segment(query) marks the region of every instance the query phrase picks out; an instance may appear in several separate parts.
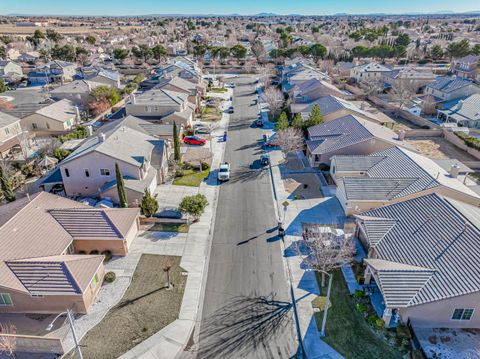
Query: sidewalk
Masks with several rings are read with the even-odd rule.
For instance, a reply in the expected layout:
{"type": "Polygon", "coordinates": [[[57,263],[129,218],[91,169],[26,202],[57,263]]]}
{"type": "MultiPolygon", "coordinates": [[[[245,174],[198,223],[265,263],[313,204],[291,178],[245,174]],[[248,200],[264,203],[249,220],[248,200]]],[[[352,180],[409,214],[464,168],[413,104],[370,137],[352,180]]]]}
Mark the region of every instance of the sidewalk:
{"type": "Polygon", "coordinates": [[[343,214],[341,207],[336,198],[328,197],[299,200],[291,200],[291,195],[284,189],[280,165],[284,160],[279,150],[270,151],[272,181],[274,185],[274,195],[277,199],[277,205],[281,207],[286,200],[289,204],[285,212],[283,208],[278,208],[277,214],[283,221],[286,234],[284,241],[284,263],[289,274],[289,279],[293,287],[296,301],[299,324],[305,353],[308,359],[325,358],[343,358],[340,354],[322,340],[314,318],[314,313],[311,303],[320,293],[314,272],[302,270],[303,257],[297,253],[297,241],[301,240],[301,222],[316,221],[327,223],[334,223],[342,220],[341,214],[343,214]]]}
{"type": "MultiPolygon", "coordinates": [[[[188,233],[182,238],[175,238],[175,243],[161,243],[166,247],[162,250],[170,253],[156,253],[160,254],[170,254],[174,252],[182,256],[180,265],[188,274],[183,300],[178,319],[120,357],[122,359],[142,358],[147,359],[161,359],[174,358],[181,353],[191,338],[196,324],[200,319],[199,314],[201,304],[202,288],[208,269],[208,262],[209,252],[212,236],[212,231],[219,188],[215,177],[216,173],[212,171],[207,181],[202,183],[199,188],[168,185],[163,186],[159,186],[159,191],[163,192],[167,203],[177,200],[180,202],[181,198],[170,198],[174,195],[178,196],[178,192],[198,193],[203,194],[207,197],[209,204],[198,222],[192,224],[188,233]],[[178,253],[178,246],[182,246],[184,250],[178,253]]],[[[212,145],[213,153],[212,168],[216,169],[222,161],[226,143],[217,139],[221,138],[228,125],[229,116],[224,114],[217,129],[212,134],[212,145]]],[[[159,245],[152,246],[159,250],[159,245]]]]}

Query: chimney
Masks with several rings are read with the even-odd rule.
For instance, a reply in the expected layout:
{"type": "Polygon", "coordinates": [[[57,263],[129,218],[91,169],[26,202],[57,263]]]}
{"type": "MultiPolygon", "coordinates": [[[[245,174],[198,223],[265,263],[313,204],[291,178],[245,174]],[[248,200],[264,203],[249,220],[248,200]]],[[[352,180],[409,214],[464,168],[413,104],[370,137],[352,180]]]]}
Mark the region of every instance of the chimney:
{"type": "Polygon", "coordinates": [[[398,134],[398,140],[400,141],[404,141],[406,132],[404,131],[406,130],[400,130],[398,134]]]}
{"type": "Polygon", "coordinates": [[[453,178],[457,178],[459,174],[460,168],[461,167],[457,164],[452,164],[449,172],[451,177],[453,178]]]}
{"type": "Polygon", "coordinates": [[[99,142],[104,142],[106,138],[105,134],[103,132],[98,135],[99,142]]]}
{"type": "Polygon", "coordinates": [[[81,116],[80,111],[78,106],[75,106],[76,120],[79,121],[81,120],[81,116]]]}
{"type": "Polygon", "coordinates": [[[464,100],[460,100],[457,104],[457,110],[461,110],[463,106],[464,102],[464,100]]]}
{"type": "Polygon", "coordinates": [[[85,81],[85,82],[87,86],[89,94],[92,90],[92,89],[91,85],[89,81],[85,81]]]}

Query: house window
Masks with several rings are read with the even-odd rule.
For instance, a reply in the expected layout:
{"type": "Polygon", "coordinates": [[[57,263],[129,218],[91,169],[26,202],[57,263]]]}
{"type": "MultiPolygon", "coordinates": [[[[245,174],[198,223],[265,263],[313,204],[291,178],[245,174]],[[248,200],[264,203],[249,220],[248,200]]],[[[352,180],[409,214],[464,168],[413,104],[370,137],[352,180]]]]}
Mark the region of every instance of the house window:
{"type": "Polygon", "coordinates": [[[10,132],[8,128],[5,128],[5,131],[6,135],[9,135],[10,132]]]}
{"type": "Polygon", "coordinates": [[[474,309],[455,309],[452,316],[452,320],[469,320],[473,317],[474,309]]]}
{"type": "Polygon", "coordinates": [[[49,129],[50,129],[50,126],[48,122],[46,122],[46,128],[49,129]]]}
{"type": "Polygon", "coordinates": [[[110,170],[108,169],[100,169],[100,174],[103,176],[110,176],[110,170]]]}
{"type": "Polygon", "coordinates": [[[88,169],[85,169],[85,176],[88,178],[90,176],[89,171],[88,169]]]}
{"type": "Polygon", "coordinates": [[[32,129],[36,130],[38,128],[36,123],[32,123],[32,129]]]}
{"type": "Polygon", "coordinates": [[[66,168],[64,169],[66,177],[70,177],[69,170],[66,168]]]}
{"type": "Polygon", "coordinates": [[[0,293],[0,306],[13,306],[13,303],[10,294],[6,293],[0,293]]]}

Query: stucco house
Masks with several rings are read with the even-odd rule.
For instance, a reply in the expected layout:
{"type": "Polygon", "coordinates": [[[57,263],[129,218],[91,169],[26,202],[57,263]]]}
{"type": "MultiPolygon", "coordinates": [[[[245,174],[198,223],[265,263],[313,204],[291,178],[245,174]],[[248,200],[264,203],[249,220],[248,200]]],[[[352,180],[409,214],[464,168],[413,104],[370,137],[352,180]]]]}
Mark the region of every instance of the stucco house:
{"type": "Polygon", "coordinates": [[[16,63],[12,61],[6,60],[0,60],[0,78],[4,79],[7,82],[14,80],[18,80],[22,78],[23,74],[22,67],[16,63]]]}
{"type": "Polygon", "coordinates": [[[101,67],[97,66],[87,66],[89,67],[84,67],[80,69],[80,73],[84,80],[87,80],[96,83],[98,83],[109,86],[119,89],[122,87],[120,79],[121,79],[120,73],[116,71],[105,69],[101,67]]]}
{"type": "Polygon", "coordinates": [[[476,206],[480,206],[480,196],[458,179],[458,171],[456,166],[452,166],[451,170],[447,171],[431,159],[406,149],[397,146],[365,156],[341,155],[332,157],[331,162],[330,174],[337,185],[336,195],[346,214],[351,215],[390,204],[400,202],[427,194],[432,193],[448,196],[454,199],[476,206]]]}
{"type": "Polygon", "coordinates": [[[172,63],[161,67],[156,70],[156,74],[164,78],[171,78],[178,77],[196,84],[200,83],[202,80],[202,75],[200,69],[193,61],[175,61],[172,63]]]}
{"type": "Polygon", "coordinates": [[[21,146],[26,146],[28,149],[30,145],[27,134],[21,127],[21,120],[15,117],[5,113],[0,112],[0,158],[4,158],[15,148],[21,150],[21,146]]]}
{"type": "Polygon", "coordinates": [[[469,96],[476,93],[480,93],[480,87],[475,84],[472,81],[454,76],[452,77],[439,77],[433,82],[427,85],[425,89],[425,94],[433,96],[437,102],[445,102],[455,100],[460,98],[469,96]]]}
{"type": "Polygon", "coordinates": [[[342,91],[332,84],[326,81],[322,80],[314,79],[298,83],[293,83],[293,86],[288,90],[288,94],[293,103],[309,103],[329,95],[336,96],[340,98],[344,98],[348,96],[348,94],[342,91]]]}
{"type": "Polygon", "coordinates": [[[90,98],[90,94],[92,90],[100,86],[103,86],[104,84],[88,80],[76,80],[57,87],[50,91],[50,94],[53,99],[58,100],[66,99],[71,101],[78,105],[83,106],[87,103],[90,98]]]}
{"type": "Polygon", "coordinates": [[[381,81],[384,75],[392,71],[392,69],[388,67],[381,64],[375,63],[367,63],[369,64],[359,65],[351,68],[350,73],[350,77],[354,79],[358,82],[367,81],[381,81]]]}
{"type": "Polygon", "coordinates": [[[473,94],[464,99],[460,100],[451,106],[443,106],[447,108],[437,110],[439,117],[443,118],[447,123],[455,123],[460,126],[465,127],[476,128],[480,128],[480,94],[473,94]]]}
{"type": "Polygon", "coordinates": [[[453,72],[458,76],[464,78],[475,79],[480,72],[479,68],[480,66],[480,56],[471,54],[454,61],[453,72]]]}
{"type": "Polygon", "coordinates": [[[354,115],[348,115],[343,117],[314,126],[308,128],[308,140],[306,141],[307,157],[311,166],[317,166],[321,164],[329,164],[332,157],[336,155],[365,155],[380,151],[395,146],[402,146],[413,150],[413,147],[407,142],[402,139],[402,132],[400,135],[388,128],[360,118],[354,115]]]}
{"type": "Polygon", "coordinates": [[[395,70],[388,72],[383,73],[382,81],[386,84],[394,88],[402,85],[406,86],[417,93],[419,90],[435,80],[435,75],[430,71],[418,71],[412,68],[403,68],[401,69],[395,70]]]}
{"type": "Polygon", "coordinates": [[[188,95],[187,100],[196,107],[199,107],[201,98],[205,93],[205,87],[196,84],[176,76],[172,78],[160,78],[158,83],[155,87],[155,89],[162,89],[170,91],[178,92],[183,93],[188,95]]]}
{"type": "Polygon", "coordinates": [[[41,108],[37,110],[32,114],[21,119],[22,127],[30,131],[47,133],[50,134],[60,134],[69,131],[81,121],[79,109],[75,103],[67,99],[62,99],[62,100],[41,108]]]}
{"type": "Polygon", "coordinates": [[[134,116],[144,119],[162,123],[173,123],[174,120],[178,125],[189,126],[193,120],[193,111],[196,106],[188,101],[189,94],[160,88],[147,91],[139,95],[132,94],[130,100],[126,105],[126,114],[134,116]],[[170,115],[170,120],[167,119],[170,115]]]}
{"type": "Polygon", "coordinates": [[[45,192],[39,193],[19,199],[0,208],[0,313],[55,313],[62,312],[67,308],[71,308],[78,313],[87,313],[100,289],[104,276],[103,255],[97,254],[107,250],[117,255],[125,255],[139,228],[138,209],[98,209],[58,196],[45,192]]]}
{"type": "Polygon", "coordinates": [[[125,183],[127,198],[131,206],[137,206],[142,198],[145,189],[148,188],[153,193],[159,183],[164,183],[168,168],[166,141],[151,136],[147,131],[131,122],[141,121],[130,116],[125,120],[102,127],[102,132],[87,139],[81,145],[59,164],[64,189],[67,196],[83,196],[109,198],[115,203],[119,203],[115,169],[115,164],[118,163],[125,183]]]}
{"type": "Polygon", "coordinates": [[[356,215],[356,234],[369,254],[366,259],[365,282],[373,296],[381,296],[374,301],[382,308],[376,308],[388,328],[394,326],[399,322],[408,323],[414,327],[441,328],[480,328],[480,278],[477,274],[480,270],[480,208],[470,205],[433,193],[376,209],[356,215]]]}
{"type": "Polygon", "coordinates": [[[291,111],[294,115],[298,113],[305,119],[307,119],[314,105],[319,105],[324,122],[335,120],[335,119],[349,115],[353,115],[359,118],[378,124],[389,127],[393,127],[394,121],[385,116],[377,116],[374,114],[364,110],[352,102],[342,99],[338,97],[329,95],[320,98],[308,104],[295,103],[290,105],[291,111]]]}

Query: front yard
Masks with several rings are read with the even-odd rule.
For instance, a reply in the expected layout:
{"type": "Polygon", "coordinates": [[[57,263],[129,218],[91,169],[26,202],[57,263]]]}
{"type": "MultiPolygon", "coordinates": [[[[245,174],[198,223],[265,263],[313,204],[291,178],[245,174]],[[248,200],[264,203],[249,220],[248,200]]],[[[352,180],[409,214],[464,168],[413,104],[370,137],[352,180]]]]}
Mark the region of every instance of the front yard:
{"type": "Polygon", "coordinates": [[[220,110],[216,107],[208,107],[208,106],[203,109],[201,117],[201,120],[206,121],[220,121],[222,117],[222,114],[220,110]]]}
{"type": "MultiPolygon", "coordinates": [[[[178,318],[186,282],[186,276],[182,276],[183,269],[179,266],[181,257],[143,254],[140,259],[130,285],[119,304],[112,308],[101,322],[86,334],[80,343],[84,357],[90,359],[112,359],[117,358],[141,342],[145,340],[178,318]],[[167,265],[171,265],[170,280],[173,285],[173,289],[167,290],[165,286],[167,279],[166,274],[162,269],[167,265]]],[[[70,352],[65,358],[71,359],[75,358],[74,352],[70,352]]]]}
{"type": "MultiPolygon", "coordinates": [[[[402,358],[402,354],[392,346],[385,341],[368,325],[366,320],[362,314],[358,311],[345,283],[342,273],[339,269],[334,274],[331,291],[331,307],[329,308],[326,327],[326,338],[321,338],[346,358],[365,359],[379,358],[386,359],[398,359],[402,358]]],[[[314,313],[318,329],[320,330],[323,316],[323,311],[314,313]]],[[[321,280],[320,275],[316,277],[320,288],[321,280]]],[[[326,295],[326,286],[322,291],[322,295],[326,295]]]]}
{"type": "Polygon", "coordinates": [[[149,231],[160,232],[164,232],[183,233],[188,233],[189,229],[189,225],[185,223],[157,223],[149,229],[149,231]]]}
{"type": "Polygon", "coordinates": [[[175,178],[173,184],[176,185],[196,187],[199,187],[202,181],[209,176],[210,170],[199,171],[195,169],[191,169],[189,170],[185,170],[183,171],[183,175],[175,178]]]}

